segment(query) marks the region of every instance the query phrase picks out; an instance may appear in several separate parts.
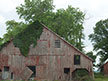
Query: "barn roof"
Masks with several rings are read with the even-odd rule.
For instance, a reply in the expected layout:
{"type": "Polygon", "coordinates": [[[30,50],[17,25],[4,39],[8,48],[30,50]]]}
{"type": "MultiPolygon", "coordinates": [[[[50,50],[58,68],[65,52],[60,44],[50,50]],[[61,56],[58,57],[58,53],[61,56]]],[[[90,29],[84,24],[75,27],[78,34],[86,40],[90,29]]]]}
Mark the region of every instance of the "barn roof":
{"type": "MultiPolygon", "coordinates": [[[[50,29],[42,23],[41,23],[43,26],[45,28],[58,37],[70,46],[72,47],[79,52],[85,57],[91,61],[95,61],[89,57],[77,48],[68,42],[57,34],[50,29]]],[[[1,48],[0,46],[0,49],[4,48],[2,47],[5,46],[10,42],[14,39],[12,39],[8,41],[3,44],[1,48]]]]}

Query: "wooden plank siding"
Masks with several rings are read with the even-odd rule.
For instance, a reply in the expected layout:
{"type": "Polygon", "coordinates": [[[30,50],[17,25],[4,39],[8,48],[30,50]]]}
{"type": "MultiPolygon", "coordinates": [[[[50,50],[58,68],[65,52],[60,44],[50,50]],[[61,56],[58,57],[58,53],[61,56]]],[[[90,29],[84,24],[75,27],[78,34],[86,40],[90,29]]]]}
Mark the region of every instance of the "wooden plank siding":
{"type": "Polygon", "coordinates": [[[108,76],[108,63],[107,61],[104,65],[104,75],[107,76],[108,76]]]}
{"type": "MultiPolygon", "coordinates": [[[[43,31],[40,37],[41,38],[37,41],[37,45],[34,49],[31,44],[29,54],[27,57],[22,56],[22,54],[20,52],[19,48],[15,47],[12,40],[0,51],[0,68],[2,71],[3,73],[3,67],[5,66],[9,66],[9,72],[10,74],[13,73],[13,79],[16,80],[25,79],[25,77],[27,77],[26,79],[28,79],[30,75],[29,75],[23,74],[29,72],[31,73],[31,71],[27,70],[27,72],[24,69],[24,68],[27,69],[27,66],[36,66],[36,75],[34,79],[37,80],[63,80],[67,79],[65,77],[64,68],[70,68],[70,73],[69,75],[72,79],[72,72],[78,68],[83,68],[89,71],[91,77],[93,77],[93,72],[92,67],[93,69],[92,59],[91,59],[81,52],[76,48],[64,40],[59,36],[50,30],[46,27],[45,28],[44,26],[43,31]],[[74,55],[80,55],[81,58],[80,65],[74,65],[74,55]],[[60,48],[55,48],[55,40],[60,40],[60,48]],[[24,75],[24,78],[21,77],[21,73],[23,72],[22,76],[24,75]]],[[[11,79],[10,75],[8,79],[11,79]]]]}

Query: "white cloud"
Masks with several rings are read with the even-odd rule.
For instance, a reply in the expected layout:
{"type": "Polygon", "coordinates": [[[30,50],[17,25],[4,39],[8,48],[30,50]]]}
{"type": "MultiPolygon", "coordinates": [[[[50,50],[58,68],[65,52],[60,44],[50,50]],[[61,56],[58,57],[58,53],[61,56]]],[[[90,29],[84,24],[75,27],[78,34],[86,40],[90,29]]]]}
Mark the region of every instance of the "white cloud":
{"type": "Polygon", "coordinates": [[[0,23],[5,22],[5,18],[2,16],[0,16],[0,23]]]}
{"type": "Polygon", "coordinates": [[[56,9],[63,8],[67,8],[69,6],[67,5],[71,5],[70,1],[71,3],[71,0],[54,0],[54,4],[56,7],[56,9]]]}
{"type": "Polygon", "coordinates": [[[14,9],[16,5],[11,1],[13,0],[1,0],[0,3],[0,11],[3,12],[8,12],[14,9]]]}
{"type": "Polygon", "coordinates": [[[6,34],[6,27],[5,22],[8,20],[12,20],[13,19],[18,20],[18,17],[16,13],[16,7],[25,1],[23,0],[0,0],[0,37],[2,37],[5,32],[6,34]]]}
{"type": "Polygon", "coordinates": [[[0,0],[0,12],[6,12],[4,13],[11,11],[13,11],[13,9],[17,8],[15,7],[24,2],[24,0],[0,0]]]}

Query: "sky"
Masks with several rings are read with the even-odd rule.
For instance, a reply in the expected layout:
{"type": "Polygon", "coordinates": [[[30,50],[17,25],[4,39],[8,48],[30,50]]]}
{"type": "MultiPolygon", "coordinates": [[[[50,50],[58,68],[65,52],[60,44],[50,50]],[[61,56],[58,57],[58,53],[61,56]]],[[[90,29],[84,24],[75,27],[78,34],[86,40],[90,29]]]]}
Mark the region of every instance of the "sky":
{"type": "MultiPolygon", "coordinates": [[[[97,22],[102,19],[104,20],[104,19],[108,18],[108,0],[54,0],[54,4],[57,10],[58,9],[63,8],[65,9],[69,6],[67,5],[71,5],[73,7],[78,8],[86,14],[85,16],[84,27],[85,41],[84,39],[85,49],[86,52],[91,51],[92,51],[93,48],[91,43],[88,37],[89,34],[93,33],[93,27],[95,26],[96,22],[97,22]]],[[[9,20],[13,20],[13,19],[17,21],[19,21],[18,15],[17,15],[16,11],[16,7],[20,5],[22,3],[24,3],[24,0],[1,0],[0,3],[0,37],[3,37],[3,34],[6,33],[6,27],[5,22],[9,20]]]]}

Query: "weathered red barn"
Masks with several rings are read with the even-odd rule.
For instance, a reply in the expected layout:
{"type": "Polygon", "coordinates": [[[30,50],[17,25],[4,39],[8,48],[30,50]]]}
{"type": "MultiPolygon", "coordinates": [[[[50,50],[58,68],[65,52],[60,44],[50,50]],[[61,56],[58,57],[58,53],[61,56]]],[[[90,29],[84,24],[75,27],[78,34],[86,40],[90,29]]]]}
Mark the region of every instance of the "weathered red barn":
{"type": "Polygon", "coordinates": [[[108,76],[108,61],[107,59],[103,66],[103,71],[105,76],[108,76]]]}
{"type": "Polygon", "coordinates": [[[51,80],[49,81],[58,80],[62,80],[72,79],[74,72],[78,69],[83,69],[87,70],[90,76],[93,77],[93,65],[92,61],[94,61],[79,50],[72,45],[70,44],[62,38],[43,25],[43,31],[41,35],[39,41],[38,39],[36,47],[32,48],[32,45],[31,45],[29,53],[27,57],[24,57],[21,53],[19,49],[20,48],[15,47],[12,39],[5,47],[4,46],[0,52],[0,70],[2,79],[6,79],[21,80],[27,80],[31,78],[35,79],[36,80],[51,80]]]}

